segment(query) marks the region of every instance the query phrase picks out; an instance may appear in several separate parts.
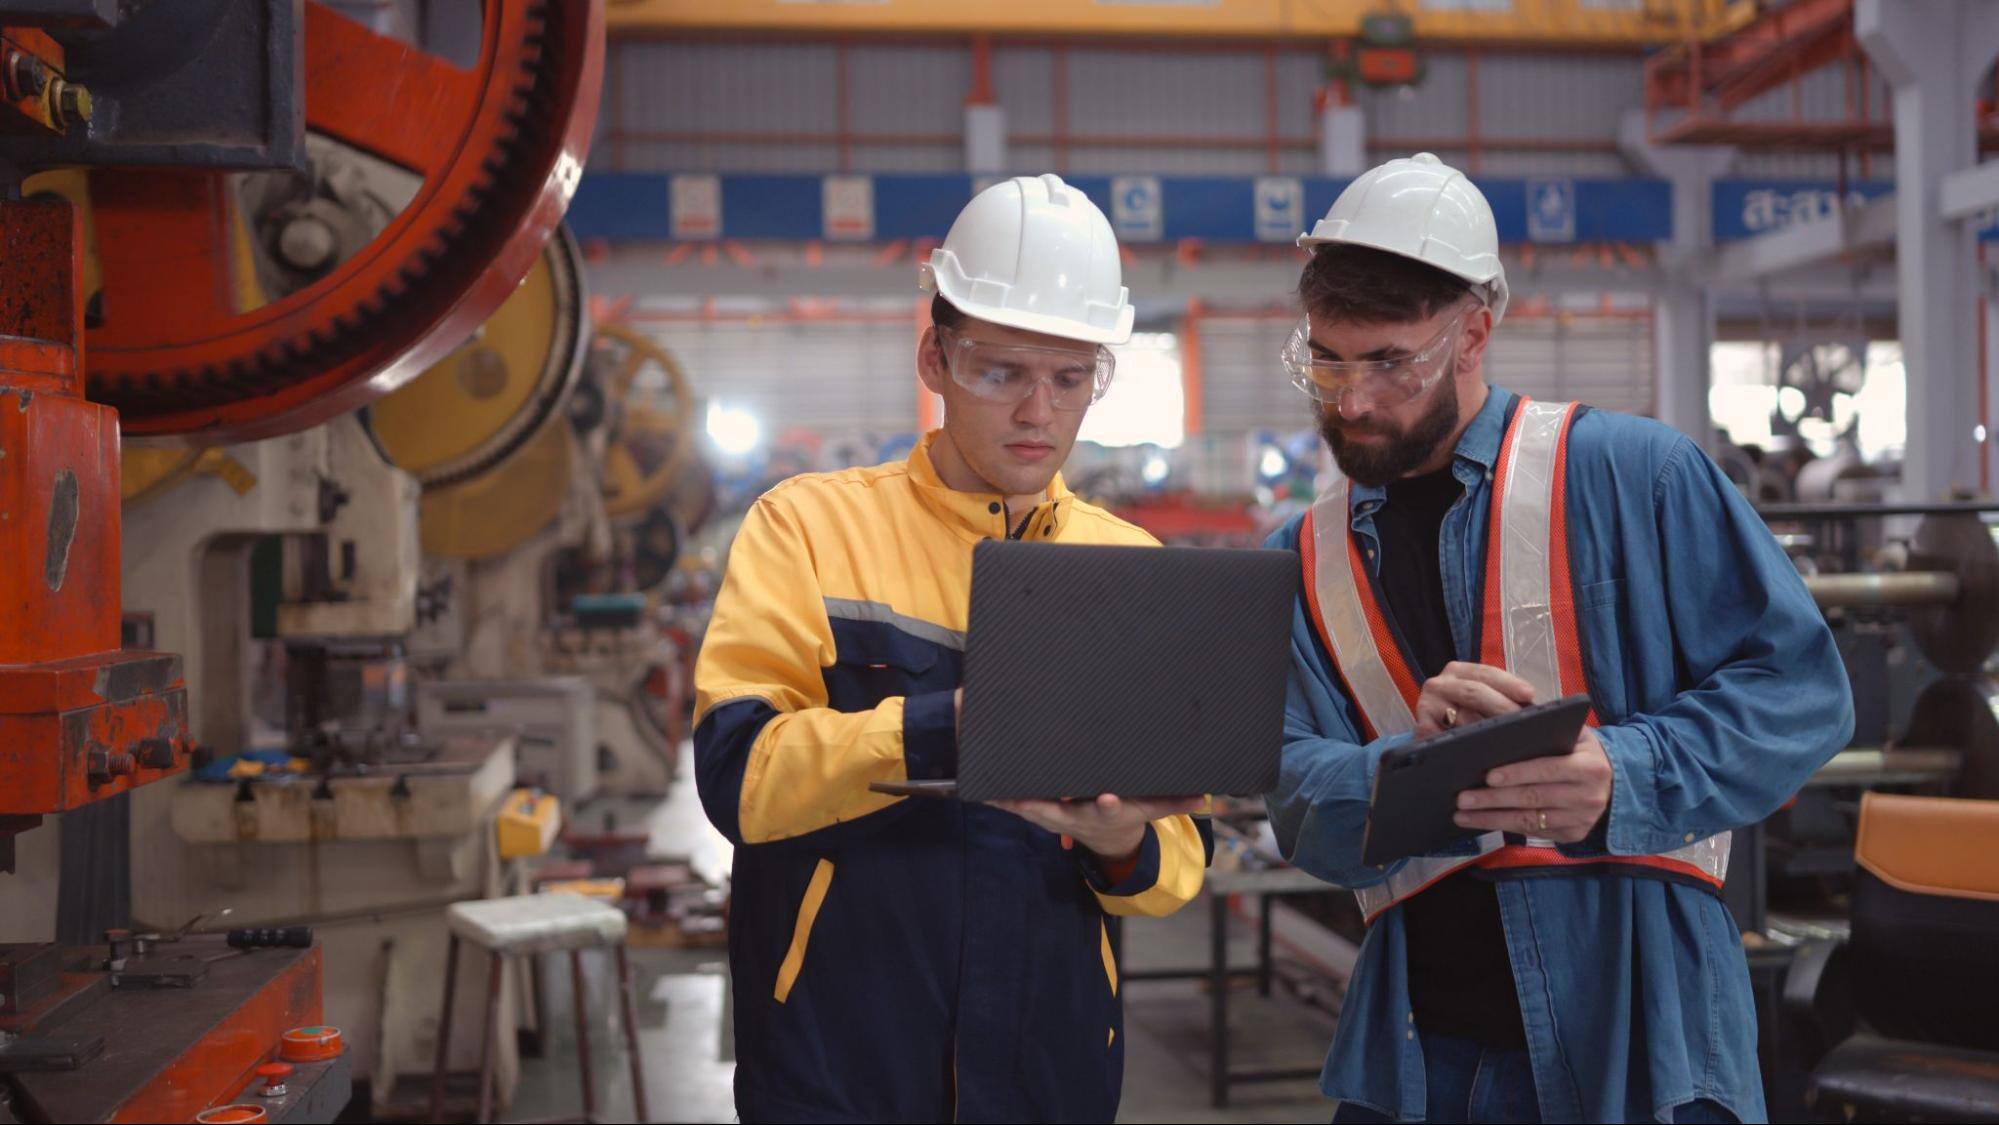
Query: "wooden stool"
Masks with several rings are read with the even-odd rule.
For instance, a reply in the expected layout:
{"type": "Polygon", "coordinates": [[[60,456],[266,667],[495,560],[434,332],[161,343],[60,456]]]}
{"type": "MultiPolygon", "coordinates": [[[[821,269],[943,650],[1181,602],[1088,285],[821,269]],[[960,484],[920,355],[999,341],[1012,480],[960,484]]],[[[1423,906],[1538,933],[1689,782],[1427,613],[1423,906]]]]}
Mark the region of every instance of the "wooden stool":
{"type": "Polygon", "coordinates": [[[644,1123],[648,1115],[625,944],[627,917],[617,908],[575,895],[552,893],[454,903],[445,911],[450,934],[431,1100],[431,1121],[441,1121],[460,941],[468,941],[489,951],[490,969],[481,1059],[478,1121],[491,1121],[493,1082],[494,1039],[499,1033],[499,1002],[505,958],[563,951],[569,954],[583,1097],[583,1122],[596,1121],[594,1088],[589,1050],[587,1000],[581,962],[581,950],[610,947],[615,954],[623,1029],[630,1063],[636,1119],[644,1123]]]}

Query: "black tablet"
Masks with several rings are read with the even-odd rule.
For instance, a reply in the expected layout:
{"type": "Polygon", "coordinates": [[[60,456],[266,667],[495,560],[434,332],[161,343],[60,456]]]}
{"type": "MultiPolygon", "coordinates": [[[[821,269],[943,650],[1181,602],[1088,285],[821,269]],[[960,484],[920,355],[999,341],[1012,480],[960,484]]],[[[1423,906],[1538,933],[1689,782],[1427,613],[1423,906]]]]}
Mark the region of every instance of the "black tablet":
{"type": "Polygon", "coordinates": [[[1363,863],[1379,866],[1405,857],[1430,854],[1481,833],[1455,825],[1458,795],[1464,790],[1483,787],[1486,775],[1494,768],[1521,761],[1571,752],[1589,712],[1590,698],[1577,694],[1482,721],[1386,752],[1378,765],[1363,843],[1363,863]]]}

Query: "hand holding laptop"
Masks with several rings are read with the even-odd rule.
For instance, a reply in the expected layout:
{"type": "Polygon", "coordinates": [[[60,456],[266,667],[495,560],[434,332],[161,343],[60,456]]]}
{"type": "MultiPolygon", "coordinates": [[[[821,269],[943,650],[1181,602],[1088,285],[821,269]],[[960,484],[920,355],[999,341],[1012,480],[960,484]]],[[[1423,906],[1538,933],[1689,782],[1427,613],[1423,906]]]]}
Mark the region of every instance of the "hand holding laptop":
{"type": "Polygon", "coordinates": [[[1104,793],[1091,800],[998,800],[987,803],[1015,814],[1047,830],[1074,841],[1099,856],[1114,859],[1131,855],[1143,841],[1145,825],[1158,818],[1199,812],[1207,806],[1206,797],[1127,799],[1104,793]]]}

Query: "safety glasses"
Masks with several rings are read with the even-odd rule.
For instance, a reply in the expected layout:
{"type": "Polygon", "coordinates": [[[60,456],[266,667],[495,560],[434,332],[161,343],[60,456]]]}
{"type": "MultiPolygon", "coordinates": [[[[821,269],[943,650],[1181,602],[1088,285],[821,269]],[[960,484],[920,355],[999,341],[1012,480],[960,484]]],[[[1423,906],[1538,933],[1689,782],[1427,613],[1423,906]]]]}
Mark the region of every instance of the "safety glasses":
{"type": "Polygon", "coordinates": [[[1416,398],[1436,383],[1452,364],[1458,332],[1470,310],[1469,305],[1449,320],[1436,335],[1409,354],[1386,359],[1341,361],[1323,358],[1312,352],[1310,317],[1300,318],[1280,356],[1295,386],[1319,403],[1343,411],[1357,405],[1358,398],[1377,408],[1393,408],[1416,398]]]}
{"type": "Polygon", "coordinates": [[[1012,406],[1030,397],[1039,384],[1048,384],[1053,409],[1080,412],[1102,398],[1114,376],[1115,360],[1108,347],[1081,344],[1070,348],[995,343],[963,335],[950,330],[938,329],[937,336],[944,360],[955,382],[983,401],[1012,406]]]}

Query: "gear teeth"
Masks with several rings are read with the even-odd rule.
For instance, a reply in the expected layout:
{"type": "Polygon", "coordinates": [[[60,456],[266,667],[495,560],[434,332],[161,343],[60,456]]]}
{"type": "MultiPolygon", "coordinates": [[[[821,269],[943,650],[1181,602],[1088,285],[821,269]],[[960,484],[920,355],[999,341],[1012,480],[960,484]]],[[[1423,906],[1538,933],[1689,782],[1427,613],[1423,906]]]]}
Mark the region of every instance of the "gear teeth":
{"type": "MultiPolygon", "coordinates": [[[[117,376],[88,377],[91,398],[125,410],[142,404],[141,417],[214,409],[300,384],[316,367],[339,362],[364,343],[395,331],[381,322],[405,309],[455,297],[451,289],[471,272],[442,268],[461,259],[469,265],[484,261],[482,252],[510,237],[522,203],[540,190],[539,178],[520,175],[520,163],[537,155],[562,131],[550,107],[558,105],[569,25],[567,9],[551,0],[487,0],[520,11],[511,17],[504,11],[487,24],[489,30],[510,26],[511,43],[501,49],[511,73],[488,74],[484,89],[505,92],[495,113],[469,123],[486,146],[458,198],[419,219],[432,227],[429,235],[372,291],[350,296],[333,289],[342,307],[313,310],[318,321],[226,361],[117,376]]],[[[472,153],[455,154],[452,166],[464,168],[472,153]]]]}

